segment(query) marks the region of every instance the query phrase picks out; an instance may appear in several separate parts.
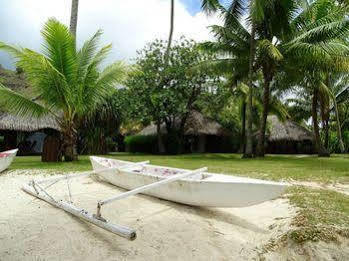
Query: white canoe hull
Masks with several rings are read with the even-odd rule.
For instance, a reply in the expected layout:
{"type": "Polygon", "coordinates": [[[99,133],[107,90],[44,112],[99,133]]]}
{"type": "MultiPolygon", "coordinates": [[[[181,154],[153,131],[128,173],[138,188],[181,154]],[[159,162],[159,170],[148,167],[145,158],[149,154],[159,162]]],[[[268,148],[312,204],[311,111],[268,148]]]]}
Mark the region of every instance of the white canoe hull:
{"type": "MultiPolygon", "coordinates": [[[[189,178],[176,181],[153,189],[144,193],[151,196],[188,205],[208,207],[245,207],[261,203],[265,201],[277,198],[284,192],[287,185],[282,183],[225,175],[208,173],[203,173],[203,178],[189,178]]],[[[155,182],[165,178],[163,177],[142,172],[135,172],[131,167],[123,170],[106,170],[109,168],[115,168],[120,166],[129,164],[130,162],[97,157],[90,157],[94,171],[102,171],[97,174],[108,182],[119,187],[129,190],[155,182]]],[[[187,170],[147,165],[153,167],[179,171],[187,171],[187,170]]]]}
{"type": "Polygon", "coordinates": [[[6,156],[2,157],[0,157],[0,173],[8,168],[11,164],[17,153],[18,149],[13,149],[15,150],[10,150],[1,152],[0,154],[6,154],[6,156]]]}

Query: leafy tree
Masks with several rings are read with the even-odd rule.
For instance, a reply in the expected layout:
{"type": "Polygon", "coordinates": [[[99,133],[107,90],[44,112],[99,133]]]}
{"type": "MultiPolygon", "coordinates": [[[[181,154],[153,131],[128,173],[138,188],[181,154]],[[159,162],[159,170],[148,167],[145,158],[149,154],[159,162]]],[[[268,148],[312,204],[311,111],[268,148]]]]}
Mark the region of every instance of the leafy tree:
{"type": "Polygon", "coordinates": [[[26,48],[19,48],[0,42],[0,49],[7,51],[15,57],[18,66],[23,69],[36,97],[38,97],[37,102],[29,99],[20,94],[1,86],[0,91],[0,98],[1,106],[14,114],[32,117],[41,117],[45,115],[49,115],[55,118],[60,126],[63,138],[63,147],[66,162],[78,158],[73,154],[77,139],[77,131],[78,125],[82,118],[94,111],[113,93],[115,85],[125,79],[127,71],[123,63],[117,62],[106,67],[103,71],[99,70],[101,64],[107,56],[111,49],[111,44],[98,50],[98,41],[102,33],[98,31],[92,38],[85,42],[81,49],[76,50],[74,37],[66,26],[54,19],[48,19],[42,31],[44,45],[43,54],[26,48]]]}
{"type": "Polygon", "coordinates": [[[161,137],[160,128],[160,124],[165,123],[168,135],[172,135],[172,139],[176,140],[180,143],[183,141],[184,129],[185,124],[190,112],[194,107],[202,92],[206,91],[215,87],[217,79],[211,78],[206,71],[199,70],[191,71],[187,69],[207,59],[207,55],[202,54],[196,46],[195,42],[183,38],[179,41],[174,43],[168,55],[168,63],[166,59],[167,42],[160,40],[156,40],[148,45],[138,53],[138,57],[136,60],[136,69],[128,80],[127,84],[128,88],[134,99],[133,105],[134,109],[134,116],[138,117],[144,120],[150,120],[157,124],[157,135],[161,137]]]}

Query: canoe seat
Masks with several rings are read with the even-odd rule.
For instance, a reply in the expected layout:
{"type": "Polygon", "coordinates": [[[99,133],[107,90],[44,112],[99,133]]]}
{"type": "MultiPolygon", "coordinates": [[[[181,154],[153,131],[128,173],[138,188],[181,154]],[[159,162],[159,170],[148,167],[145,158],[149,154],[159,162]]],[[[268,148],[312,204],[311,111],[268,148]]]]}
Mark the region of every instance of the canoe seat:
{"type": "MultiPolygon", "coordinates": [[[[152,175],[168,178],[168,177],[176,175],[183,173],[185,173],[185,171],[161,167],[146,166],[142,166],[135,171],[140,172],[146,173],[152,175]]],[[[200,180],[204,178],[204,176],[202,173],[198,173],[188,177],[187,179],[200,180]]]]}

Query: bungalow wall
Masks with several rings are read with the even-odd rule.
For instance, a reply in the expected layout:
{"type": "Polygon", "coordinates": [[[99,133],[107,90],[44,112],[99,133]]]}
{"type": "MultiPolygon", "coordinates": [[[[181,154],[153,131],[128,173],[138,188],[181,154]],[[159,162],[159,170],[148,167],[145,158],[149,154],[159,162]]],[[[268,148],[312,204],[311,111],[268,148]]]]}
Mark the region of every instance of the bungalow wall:
{"type": "Polygon", "coordinates": [[[267,153],[272,154],[314,154],[315,152],[314,146],[312,141],[308,140],[301,141],[283,140],[280,140],[276,141],[268,141],[267,148],[267,153]]]}
{"type": "Polygon", "coordinates": [[[231,153],[238,152],[239,146],[239,142],[233,142],[237,140],[231,137],[227,136],[207,135],[200,135],[196,136],[190,136],[185,138],[190,141],[191,141],[191,145],[189,149],[186,149],[186,152],[193,153],[201,153],[205,152],[212,153],[231,153]]]}
{"type": "Polygon", "coordinates": [[[0,136],[2,137],[0,141],[0,151],[16,148],[19,148],[18,155],[38,155],[42,153],[43,149],[44,140],[47,135],[44,131],[29,132],[17,131],[7,130],[5,131],[0,131],[0,136]]]}

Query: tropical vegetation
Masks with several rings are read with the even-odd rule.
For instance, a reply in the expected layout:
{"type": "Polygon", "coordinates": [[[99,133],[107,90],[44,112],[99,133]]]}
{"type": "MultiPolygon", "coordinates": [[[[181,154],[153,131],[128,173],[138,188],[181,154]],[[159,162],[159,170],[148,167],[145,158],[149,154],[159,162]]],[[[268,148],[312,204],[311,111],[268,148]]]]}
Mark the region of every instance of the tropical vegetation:
{"type": "Polygon", "coordinates": [[[219,78],[210,75],[208,70],[195,70],[189,71],[188,69],[208,59],[209,55],[200,52],[194,41],[183,38],[177,41],[168,50],[168,43],[161,40],[156,40],[148,45],[142,50],[138,52],[138,56],[134,66],[134,70],[130,76],[126,84],[128,90],[134,98],[131,103],[132,116],[144,122],[153,122],[157,125],[158,146],[158,150],[161,154],[165,152],[165,147],[160,130],[161,125],[165,124],[170,140],[172,141],[167,152],[177,153],[181,152],[185,124],[191,110],[195,109],[203,94],[211,91],[219,82],[219,78]]]}
{"type": "MultiPolygon", "coordinates": [[[[335,95],[331,90],[330,81],[330,74],[340,74],[338,80],[341,81],[341,77],[348,72],[348,58],[349,52],[347,39],[349,30],[347,17],[348,5],[343,1],[320,0],[316,1],[245,1],[235,0],[223,5],[217,0],[204,0],[202,6],[208,13],[219,12],[224,16],[224,26],[212,26],[212,30],[218,41],[205,43],[201,45],[204,50],[215,53],[220,54],[219,60],[210,61],[209,66],[213,66],[218,74],[228,76],[233,87],[243,84],[247,84],[249,88],[247,103],[247,147],[244,157],[251,157],[252,151],[253,93],[256,92],[255,80],[258,74],[262,74],[263,104],[258,133],[258,142],[255,152],[255,156],[265,156],[265,138],[267,118],[270,107],[271,88],[275,85],[280,95],[293,89],[303,88],[307,95],[312,95],[311,115],[316,146],[319,156],[329,156],[328,150],[324,147],[319,130],[318,113],[323,119],[323,130],[328,130],[328,120],[332,111],[334,112],[337,126],[341,125],[335,95]],[[247,25],[241,25],[241,19],[242,15],[247,15],[247,25]]],[[[340,147],[344,152],[341,129],[337,128],[340,147]]]]}
{"type": "Polygon", "coordinates": [[[139,142],[150,145],[146,152],[183,154],[184,130],[190,112],[195,110],[213,119],[230,131],[237,144],[231,151],[236,152],[238,147],[244,158],[263,157],[267,151],[269,130],[268,116],[272,114],[282,121],[290,120],[311,131],[314,137],[314,147],[319,156],[329,156],[332,152],[343,153],[349,149],[349,96],[348,81],[349,49],[348,40],[349,32],[348,1],[328,0],[292,0],[288,1],[240,0],[221,1],[217,0],[202,0],[202,9],[209,15],[220,15],[223,23],[209,27],[215,40],[198,43],[187,38],[173,39],[175,10],[175,0],[170,0],[170,23],[168,40],[156,39],[139,50],[130,67],[118,61],[106,67],[103,62],[111,49],[110,44],[98,50],[99,31],[79,49],[76,42],[79,0],[73,0],[69,28],[54,19],[48,20],[42,31],[44,46],[42,54],[25,48],[19,48],[0,42],[0,48],[15,56],[18,73],[23,71],[31,86],[31,95],[18,93],[1,86],[0,93],[1,110],[6,110],[13,114],[30,117],[43,117],[48,115],[56,120],[61,130],[62,153],[67,161],[77,159],[77,154],[102,153],[124,149],[124,136],[135,134],[144,127],[152,123],[157,127],[157,137],[143,137],[125,138],[126,143],[139,142]],[[163,137],[161,130],[163,125],[168,135],[163,137]],[[157,148],[153,149],[154,141],[157,148]]]}
{"type": "Polygon", "coordinates": [[[100,106],[106,103],[106,99],[115,92],[115,85],[122,82],[127,74],[127,67],[121,62],[116,62],[101,69],[101,65],[110,51],[112,46],[108,45],[98,49],[98,42],[103,31],[97,31],[81,48],[77,49],[74,37],[66,26],[55,19],[49,19],[41,32],[44,41],[43,52],[39,53],[26,48],[20,48],[0,42],[0,49],[8,52],[14,56],[17,66],[23,69],[31,86],[34,97],[26,97],[1,85],[0,90],[1,107],[14,114],[31,117],[41,117],[48,115],[56,120],[60,127],[62,135],[62,148],[66,162],[77,159],[76,149],[78,137],[78,130],[81,124],[87,117],[92,116],[100,106]]]}

